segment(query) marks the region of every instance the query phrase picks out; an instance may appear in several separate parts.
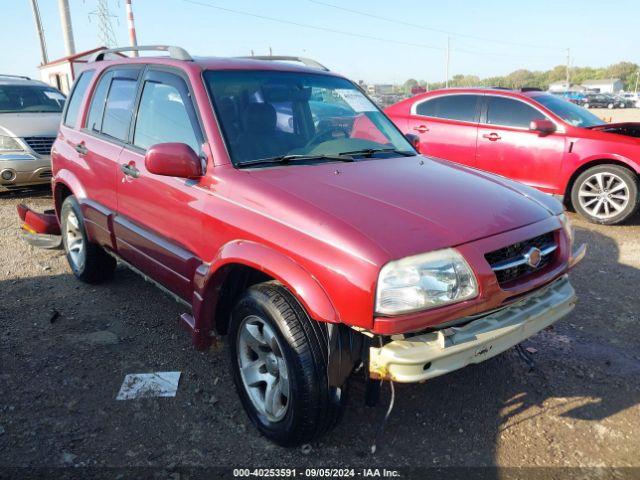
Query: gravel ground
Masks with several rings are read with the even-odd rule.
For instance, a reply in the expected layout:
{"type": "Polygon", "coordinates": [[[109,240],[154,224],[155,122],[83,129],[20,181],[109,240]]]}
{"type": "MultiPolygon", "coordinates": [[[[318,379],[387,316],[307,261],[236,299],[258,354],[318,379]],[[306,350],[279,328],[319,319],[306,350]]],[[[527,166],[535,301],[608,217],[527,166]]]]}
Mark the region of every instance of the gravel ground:
{"type": "Polygon", "coordinates": [[[24,194],[0,195],[0,472],[10,466],[41,467],[88,466],[110,467],[149,466],[166,470],[192,466],[319,467],[495,466],[504,467],[640,467],[640,296],[640,217],[620,227],[593,226],[574,216],[578,241],[590,245],[587,258],[571,275],[581,301],[569,317],[525,343],[536,350],[537,368],[531,373],[512,350],[489,361],[422,384],[396,387],[396,403],[375,456],[368,453],[389,399],[385,388],[382,405],[372,409],[362,405],[362,384],[355,379],[350,404],[340,425],[309,450],[278,448],[259,436],[246,418],[232,385],[225,343],[206,352],[196,352],[176,322],[185,309],[128,270],[120,267],[112,283],[91,287],[74,280],[61,250],[37,250],[20,240],[14,205],[23,201],[41,210],[50,205],[49,192],[41,191],[24,198],[24,194]],[[182,376],[176,397],[121,401],[114,400],[126,373],[181,370],[182,376]]]}

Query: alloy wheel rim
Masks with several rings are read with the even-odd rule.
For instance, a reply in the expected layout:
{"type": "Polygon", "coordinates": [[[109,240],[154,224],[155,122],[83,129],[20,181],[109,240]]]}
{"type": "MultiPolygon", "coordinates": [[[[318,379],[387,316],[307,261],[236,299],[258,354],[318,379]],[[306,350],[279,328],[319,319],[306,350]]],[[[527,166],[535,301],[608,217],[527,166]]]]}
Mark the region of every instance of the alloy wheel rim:
{"type": "Polygon", "coordinates": [[[85,249],[84,240],[80,228],[79,220],[74,212],[70,211],[67,217],[64,234],[66,247],[69,257],[73,266],[76,270],[80,270],[83,268],[85,260],[85,249]]]}
{"type": "Polygon", "coordinates": [[[578,193],[580,206],[588,213],[594,217],[600,219],[608,219],[616,216],[623,212],[629,203],[630,197],[629,187],[623,179],[614,173],[606,172],[594,174],[587,178],[581,185],[578,193]]]}
{"type": "Polygon", "coordinates": [[[280,343],[272,327],[258,316],[252,315],[246,317],[240,326],[237,342],[237,357],[241,378],[244,388],[256,410],[270,421],[276,422],[282,419],[286,414],[289,406],[290,390],[288,370],[280,343]]]}

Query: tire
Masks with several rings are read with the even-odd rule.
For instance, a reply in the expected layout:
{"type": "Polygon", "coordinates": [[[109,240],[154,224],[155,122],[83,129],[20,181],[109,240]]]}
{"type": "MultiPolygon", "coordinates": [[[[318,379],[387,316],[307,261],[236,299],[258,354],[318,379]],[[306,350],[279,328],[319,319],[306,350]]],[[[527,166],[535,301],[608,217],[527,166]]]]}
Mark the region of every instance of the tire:
{"type": "Polygon", "coordinates": [[[229,330],[230,357],[235,385],[244,407],[251,421],[265,437],[282,446],[295,446],[312,441],[330,430],[340,419],[346,398],[345,389],[333,389],[329,387],[327,376],[327,332],[325,326],[309,318],[305,311],[289,291],[277,282],[265,282],[249,288],[239,300],[233,310],[229,330]],[[267,393],[276,391],[272,396],[267,393]],[[268,398],[275,399],[267,403],[268,398]]]}
{"type": "Polygon", "coordinates": [[[105,252],[101,247],[88,241],[81,209],[75,197],[69,195],[64,201],[61,208],[60,220],[63,245],[68,262],[74,275],[81,281],[92,284],[99,283],[107,280],[112,276],[117,264],[116,260],[105,252]]]}
{"type": "Polygon", "coordinates": [[[589,109],[590,107],[589,103],[584,103],[583,106],[585,109],[589,109]]]}
{"type": "Polygon", "coordinates": [[[577,212],[592,223],[611,225],[622,223],[638,210],[638,178],[632,171],[617,165],[605,164],[589,168],[578,176],[573,184],[571,194],[572,205],[577,212]]]}
{"type": "Polygon", "coordinates": [[[609,103],[607,106],[608,109],[612,109],[614,108],[614,104],[613,103],[609,103]]]}

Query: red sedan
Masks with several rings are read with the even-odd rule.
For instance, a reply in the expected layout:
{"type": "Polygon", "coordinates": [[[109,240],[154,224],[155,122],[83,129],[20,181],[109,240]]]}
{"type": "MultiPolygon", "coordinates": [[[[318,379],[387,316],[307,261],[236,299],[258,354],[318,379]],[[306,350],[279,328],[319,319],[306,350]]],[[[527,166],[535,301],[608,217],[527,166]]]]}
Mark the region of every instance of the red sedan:
{"type": "Polygon", "coordinates": [[[617,224],[632,216],[638,209],[638,176],[640,172],[640,123],[607,124],[590,112],[554,95],[532,90],[515,91],[496,89],[448,89],[434,91],[413,97],[388,107],[386,112],[403,132],[420,135],[420,153],[453,161],[508,177],[561,197],[565,202],[590,221],[603,224],[617,224]]]}

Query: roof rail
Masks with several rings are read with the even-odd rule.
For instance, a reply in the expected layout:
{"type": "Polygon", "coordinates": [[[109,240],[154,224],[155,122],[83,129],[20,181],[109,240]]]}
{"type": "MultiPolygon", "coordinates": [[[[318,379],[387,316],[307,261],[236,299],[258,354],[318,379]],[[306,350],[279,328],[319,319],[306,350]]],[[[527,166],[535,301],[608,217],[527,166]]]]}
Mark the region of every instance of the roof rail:
{"type": "Polygon", "coordinates": [[[304,57],[292,56],[273,56],[248,56],[238,57],[238,58],[259,60],[276,61],[296,61],[301,63],[308,67],[317,68],[326,71],[330,71],[327,67],[316,61],[312,59],[304,57]]]}
{"type": "Polygon", "coordinates": [[[92,55],[89,60],[91,62],[95,62],[104,60],[106,54],[111,53],[116,53],[132,51],[166,51],[169,53],[169,57],[173,59],[188,61],[192,61],[193,59],[187,51],[181,47],[162,45],[147,45],[149,46],[122,47],[106,49],[98,52],[92,55]]]}
{"type": "Polygon", "coordinates": [[[540,88],[536,87],[521,87],[519,91],[524,93],[527,92],[535,92],[544,91],[540,88]]]}
{"type": "Polygon", "coordinates": [[[0,77],[21,78],[19,79],[29,80],[33,80],[29,77],[27,76],[8,74],[0,74],[0,77]]]}

